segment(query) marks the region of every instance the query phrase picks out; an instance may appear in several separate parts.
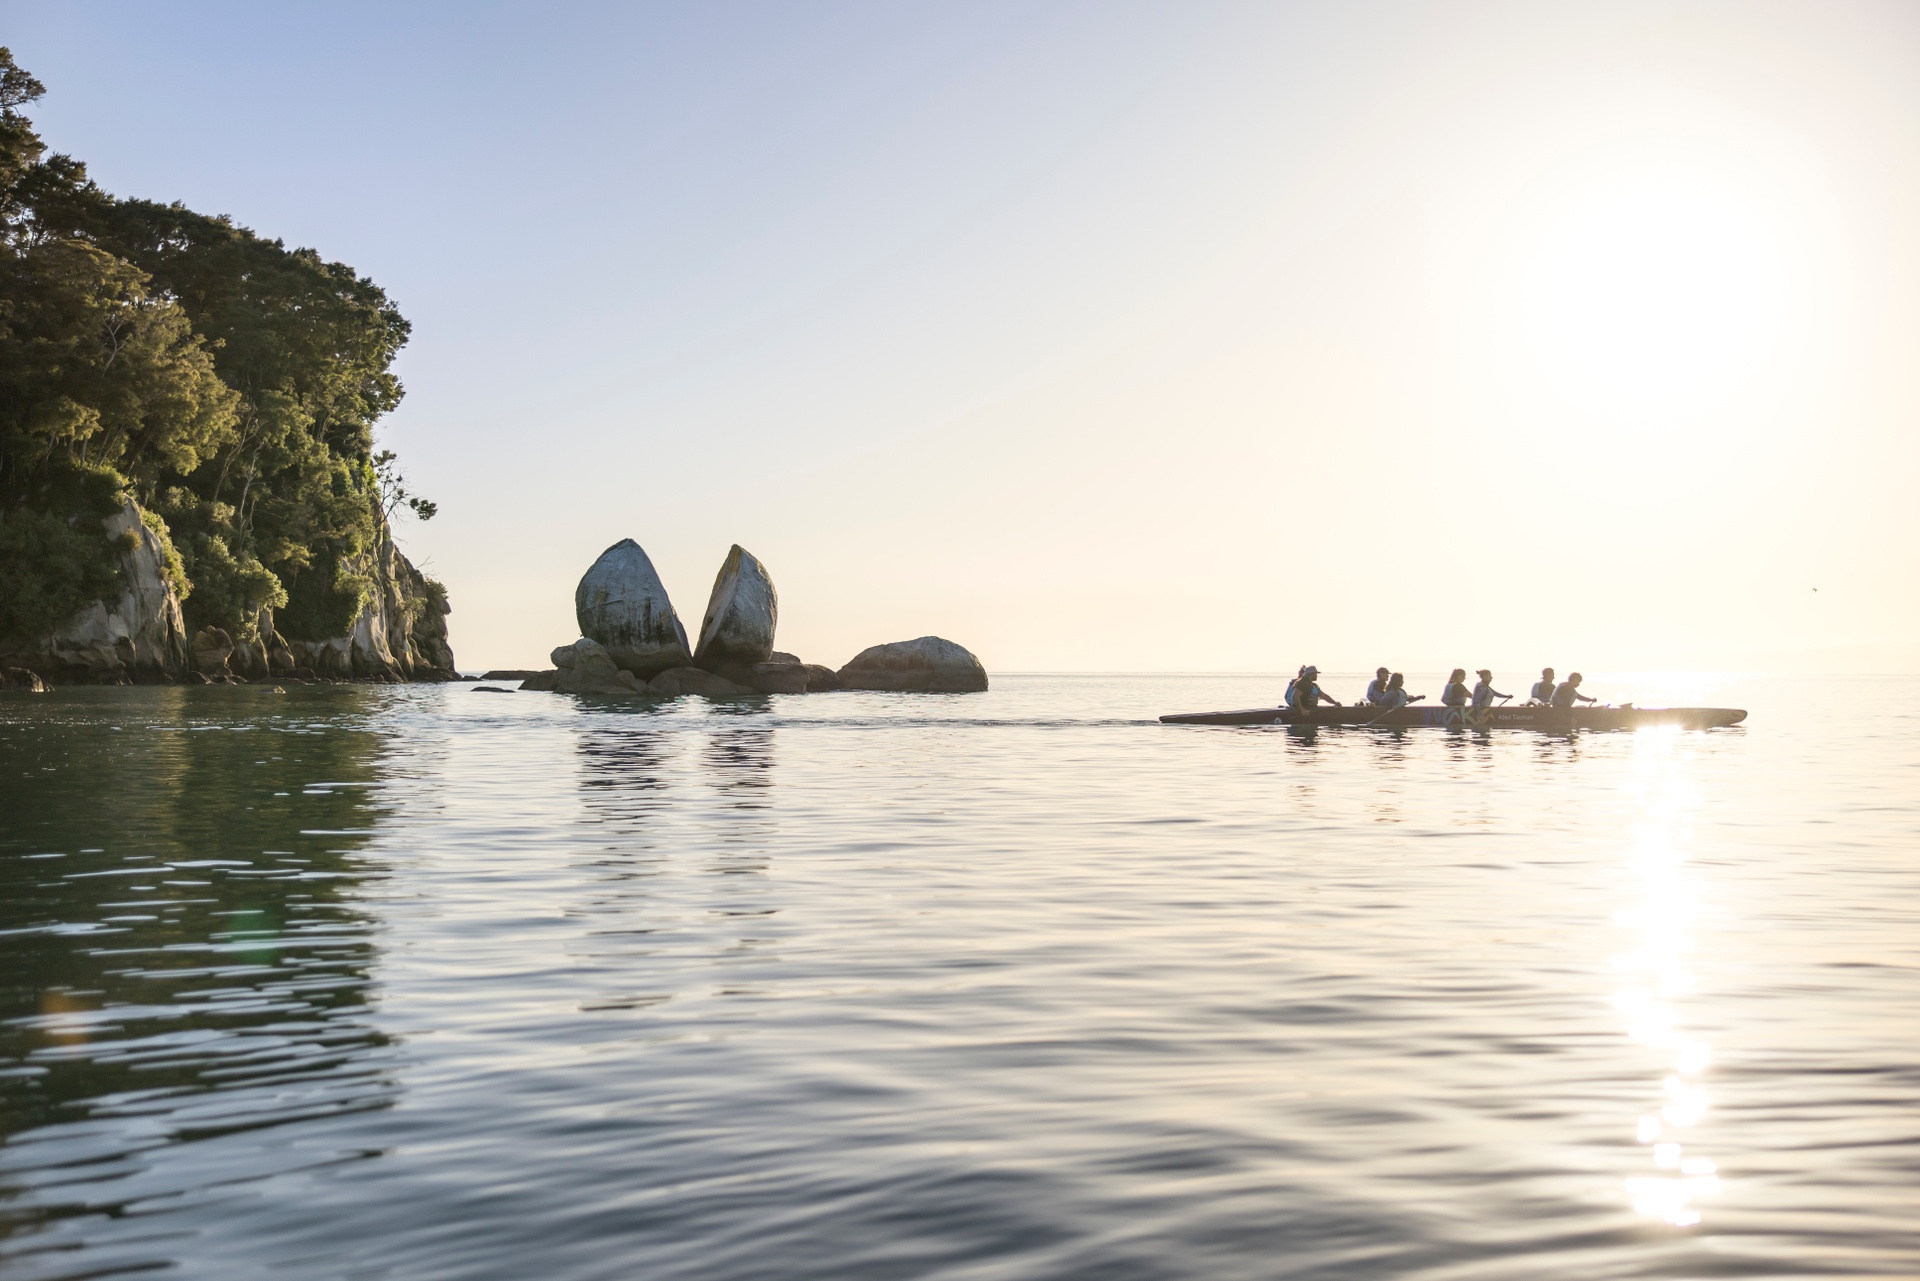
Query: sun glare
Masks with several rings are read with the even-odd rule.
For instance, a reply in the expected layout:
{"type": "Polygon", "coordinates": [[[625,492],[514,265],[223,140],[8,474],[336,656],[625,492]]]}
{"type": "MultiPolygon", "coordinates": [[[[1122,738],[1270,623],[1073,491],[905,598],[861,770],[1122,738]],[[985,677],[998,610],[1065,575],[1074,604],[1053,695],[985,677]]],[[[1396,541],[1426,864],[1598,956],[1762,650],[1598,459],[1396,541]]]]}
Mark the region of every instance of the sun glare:
{"type": "Polygon", "coordinates": [[[1671,170],[1633,175],[1610,174],[1574,190],[1562,208],[1550,212],[1523,260],[1518,309],[1530,356],[1563,395],[1609,419],[1656,423],[1707,410],[1738,392],[1742,383],[1780,350],[1789,284],[1780,229],[1752,194],[1731,190],[1700,174],[1671,170]]]}
{"type": "Polygon", "coordinates": [[[1435,299],[1471,381],[1494,394],[1528,437],[1555,422],[1585,445],[1648,449],[1664,463],[1698,462],[1727,441],[1759,444],[1820,379],[1837,343],[1846,257],[1821,174],[1790,148],[1754,128],[1703,116],[1697,131],[1656,134],[1629,130],[1585,146],[1463,167],[1436,224],[1435,299]]]}

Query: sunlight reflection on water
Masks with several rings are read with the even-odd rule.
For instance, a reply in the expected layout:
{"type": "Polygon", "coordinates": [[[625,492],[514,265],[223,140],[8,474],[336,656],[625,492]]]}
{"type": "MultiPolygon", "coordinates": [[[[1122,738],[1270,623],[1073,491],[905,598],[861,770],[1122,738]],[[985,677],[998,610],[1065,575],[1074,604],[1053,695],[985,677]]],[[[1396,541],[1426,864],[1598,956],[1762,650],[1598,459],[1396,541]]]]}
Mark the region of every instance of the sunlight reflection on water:
{"type": "Polygon", "coordinates": [[[1691,753],[1681,745],[1680,731],[1653,729],[1636,734],[1632,794],[1642,810],[1627,865],[1640,899],[1634,906],[1615,913],[1616,922],[1636,933],[1635,948],[1614,958],[1614,966],[1626,977],[1614,1000],[1627,1017],[1630,1039],[1664,1055],[1668,1069],[1661,1082],[1661,1104],[1639,1118],[1635,1139],[1650,1149],[1651,1163],[1660,1173],[1627,1178],[1626,1184],[1636,1213],[1678,1226],[1692,1226],[1702,1221],[1698,1202],[1721,1191],[1716,1162],[1690,1149],[1683,1133],[1700,1123],[1711,1103],[1703,1078],[1710,1063],[1710,1045],[1686,1029],[1680,1004],[1697,989],[1690,961],[1701,888],[1689,872],[1685,846],[1692,834],[1686,824],[1699,799],[1686,773],[1691,753]]]}

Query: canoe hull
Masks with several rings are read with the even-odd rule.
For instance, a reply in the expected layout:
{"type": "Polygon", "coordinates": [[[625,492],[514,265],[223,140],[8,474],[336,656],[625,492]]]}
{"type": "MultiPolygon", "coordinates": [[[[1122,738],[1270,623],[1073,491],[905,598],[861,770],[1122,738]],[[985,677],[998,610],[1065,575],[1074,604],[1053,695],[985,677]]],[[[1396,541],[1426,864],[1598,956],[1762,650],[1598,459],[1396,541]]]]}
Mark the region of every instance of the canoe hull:
{"type": "Polygon", "coordinates": [[[1419,705],[1385,711],[1370,707],[1321,707],[1306,715],[1286,708],[1261,708],[1230,711],[1162,715],[1163,723],[1209,725],[1369,726],[1384,728],[1438,727],[1463,728],[1527,728],[1554,732],[1670,726],[1698,729],[1733,726],[1747,718],[1745,709],[1596,707],[1567,710],[1533,706],[1494,707],[1478,714],[1453,708],[1419,705]]]}

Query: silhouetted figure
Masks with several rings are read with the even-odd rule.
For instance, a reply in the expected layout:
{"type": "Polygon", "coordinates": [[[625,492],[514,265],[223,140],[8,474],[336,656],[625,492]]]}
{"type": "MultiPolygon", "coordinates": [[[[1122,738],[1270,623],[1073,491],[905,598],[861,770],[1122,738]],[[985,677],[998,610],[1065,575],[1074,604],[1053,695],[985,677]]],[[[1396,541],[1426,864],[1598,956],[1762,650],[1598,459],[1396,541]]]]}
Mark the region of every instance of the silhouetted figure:
{"type": "Polygon", "coordinates": [[[1379,705],[1389,710],[1404,707],[1412,702],[1421,701],[1425,695],[1409,696],[1404,689],[1404,676],[1400,673],[1392,673],[1379,705]]]}
{"type": "Polygon", "coordinates": [[[1555,671],[1552,667],[1542,668],[1541,679],[1532,686],[1529,696],[1529,702],[1544,705],[1551,705],[1556,688],[1555,671]]]}
{"type": "Polygon", "coordinates": [[[1502,700],[1511,699],[1511,695],[1502,693],[1494,689],[1491,683],[1492,672],[1488,669],[1480,669],[1475,673],[1481,678],[1471,693],[1471,705],[1475,711],[1483,711],[1490,708],[1495,697],[1502,700]]]}
{"type": "Polygon", "coordinates": [[[1323,701],[1333,706],[1343,706],[1340,702],[1324,692],[1317,683],[1318,671],[1316,666],[1308,665],[1301,669],[1300,675],[1290,686],[1287,693],[1288,706],[1300,714],[1302,720],[1310,720],[1315,708],[1323,701]]]}
{"type": "Polygon", "coordinates": [[[1451,673],[1441,696],[1442,705],[1446,710],[1443,721],[1448,724],[1463,724],[1471,694],[1465,682],[1466,670],[1455,668],[1451,673]]]}
{"type": "Polygon", "coordinates": [[[1578,702],[1594,703],[1599,700],[1579,693],[1578,688],[1583,678],[1580,673],[1574,672],[1569,675],[1568,679],[1557,687],[1552,698],[1552,706],[1559,709],[1572,710],[1578,702]]]}
{"type": "Polygon", "coordinates": [[[1389,684],[1389,669],[1382,667],[1377,669],[1375,679],[1366,687],[1365,700],[1368,704],[1376,706],[1385,706],[1384,700],[1389,684]]]}

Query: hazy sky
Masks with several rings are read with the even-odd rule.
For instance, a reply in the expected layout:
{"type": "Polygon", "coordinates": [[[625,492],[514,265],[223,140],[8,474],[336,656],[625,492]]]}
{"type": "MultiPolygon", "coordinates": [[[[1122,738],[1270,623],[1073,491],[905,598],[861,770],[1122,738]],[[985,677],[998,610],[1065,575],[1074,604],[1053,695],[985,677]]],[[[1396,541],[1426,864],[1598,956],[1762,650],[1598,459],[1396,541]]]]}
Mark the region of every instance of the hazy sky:
{"type": "Polygon", "coordinates": [[[400,531],[405,549],[451,587],[461,665],[527,665],[574,636],[573,583],[602,547],[630,535],[648,549],[691,628],[731,542],[767,563],[782,595],[781,647],[836,665],[867,644],[938,632],[1003,670],[1351,667],[1702,665],[1819,647],[1920,644],[1920,5],[1890,4],[1044,4],[328,5],[56,4],[0,4],[2,39],[50,91],[33,113],[45,137],[116,193],[179,200],[349,263],[383,284],[415,326],[400,367],[409,395],[382,435],[442,515],[400,531]]]}

